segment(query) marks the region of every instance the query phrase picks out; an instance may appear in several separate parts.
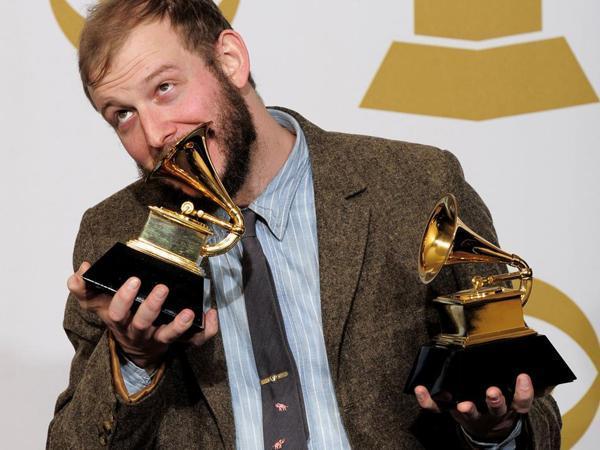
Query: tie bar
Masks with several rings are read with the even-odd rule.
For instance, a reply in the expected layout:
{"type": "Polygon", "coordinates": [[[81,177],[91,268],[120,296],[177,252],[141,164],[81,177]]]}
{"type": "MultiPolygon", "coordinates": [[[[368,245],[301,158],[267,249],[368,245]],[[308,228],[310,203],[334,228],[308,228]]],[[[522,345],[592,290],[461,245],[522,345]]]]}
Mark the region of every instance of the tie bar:
{"type": "Polygon", "coordinates": [[[273,382],[277,381],[284,378],[288,376],[288,373],[289,372],[285,371],[280,373],[272,375],[269,376],[260,380],[260,382],[261,386],[273,382]]]}

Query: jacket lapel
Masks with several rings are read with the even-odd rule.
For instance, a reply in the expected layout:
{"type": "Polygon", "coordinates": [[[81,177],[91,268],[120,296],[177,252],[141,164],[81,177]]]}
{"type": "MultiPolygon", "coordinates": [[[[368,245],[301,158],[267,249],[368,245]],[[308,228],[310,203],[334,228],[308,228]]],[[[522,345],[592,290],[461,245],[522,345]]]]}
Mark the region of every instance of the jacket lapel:
{"type": "Polygon", "coordinates": [[[368,199],[366,183],[354,169],[355,165],[348,162],[359,149],[354,149],[351,139],[340,134],[327,133],[289,110],[298,119],[306,136],[311,157],[316,205],[319,257],[321,303],[323,330],[332,377],[337,381],[340,352],[343,341],[346,321],[351,311],[366,249],[369,231],[371,211],[368,199]]]}

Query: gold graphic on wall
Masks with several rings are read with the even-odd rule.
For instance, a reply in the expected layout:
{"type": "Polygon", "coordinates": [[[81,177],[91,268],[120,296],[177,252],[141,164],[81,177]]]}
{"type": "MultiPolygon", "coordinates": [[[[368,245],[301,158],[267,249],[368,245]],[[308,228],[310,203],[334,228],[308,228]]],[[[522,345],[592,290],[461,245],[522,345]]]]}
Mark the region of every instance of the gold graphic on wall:
{"type": "Polygon", "coordinates": [[[524,311],[526,315],[542,320],[555,326],[572,338],[585,352],[592,362],[596,369],[596,375],[592,384],[588,390],[577,403],[567,412],[563,412],[562,443],[561,448],[570,449],[583,436],[590,426],[594,418],[600,402],[600,345],[594,329],[589,320],[573,300],[553,286],[536,278],[531,297],[524,311]]]}
{"type": "MultiPolygon", "coordinates": [[[[77,48],[79,42],[79,38],[84,22],[84,18],[69,4],[67,0],[50,0],[51,7],[54,15],[61,29],[69,41],[77,48]]],[[[224,15],[231,24],[237,12],[239,6],[240,0],[221,0],[219,7],[224,15]]]]}
{"type": "Polygon", "coordinates": [[[79,37],[85,19],[65,0],[50,0],[53,13],[61,29],[69,41],[76,47],[78,47],[79,37]]]}
{"type": "MultiPolygon", "coordinates": [[[[360,107],[400,112],[474,120],[482,120],[598,102],[598,98],[564,37],[549,39],[480,50],[474,50],[400,42],[393,42],[361,103],[360,107]]],[[[541,0],[415,0],[415,29],[418,34],[474,40],[541,30],[541,0]]]]}
{"type": "Polygon", "coordinates": [[[414,4],[415,14],[415,34],[459,39],[478,40],[538,31],[542,30],[541,0],[415,0],[414,4]]]}

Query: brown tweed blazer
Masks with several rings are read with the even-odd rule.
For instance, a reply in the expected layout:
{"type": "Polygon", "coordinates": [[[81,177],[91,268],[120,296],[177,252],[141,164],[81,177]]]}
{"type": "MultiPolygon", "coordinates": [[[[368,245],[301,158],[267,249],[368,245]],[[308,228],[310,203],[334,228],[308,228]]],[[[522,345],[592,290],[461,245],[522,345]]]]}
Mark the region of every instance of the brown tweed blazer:
{"type": "MultiPolygon", "coordinates": [[[[430,301],[437,293],[449,293],[466,286],[470,277],[463,266],[444,270],[433,285],[425,286],[418,280],[416,262],[422,229],[434,204],[445,192],[457,195],[463,220],[486,238],[495,240],[491,217],[483,202],[464,180],[457,160],[450,154],[430,147],[369,137],[326,132],[292,112],[300,122],[308,140],[313,170],[317,218],[323,333],[341,415],[353,449],[458,448],[465,445],[449,415],[421,413],[414,398],[401,392],[418,350],[436,332],[435,317],[431,312],[430,301]]],[[[215,449],[235,447],[235,431],[222,342],[220,334],[200,348],[173,348],[164,376],[151,394],[135,404],[128,404],[115,393],[112,382],[106,331],[96,316],[81,310],[73,297],[68,298],[63,326],[75,349],[68,387],[58,399],[47,442],[48,448],[62,449],[119,448],[215,449]]],[[[115,243],[138,236],[147,215],[146,205],[175,203],[177,199],[160,186],[136,182],[85,212],[74,250],[74,268],[84,260],[94,261],[115,243]]],[[[560,415],[552,397],[537,398],[526,420],[519,446],[534,448],[559,448],[560,439],[560,415]]]]}

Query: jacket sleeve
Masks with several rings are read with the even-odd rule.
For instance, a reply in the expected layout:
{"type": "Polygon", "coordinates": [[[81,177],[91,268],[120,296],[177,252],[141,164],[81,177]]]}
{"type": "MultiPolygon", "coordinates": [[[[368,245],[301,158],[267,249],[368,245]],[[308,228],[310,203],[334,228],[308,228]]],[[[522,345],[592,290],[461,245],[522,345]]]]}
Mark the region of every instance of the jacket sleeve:
{"type": "MultiPolygon", "coordinates": [[[[480,197],[465,180],[459,162],[450,152],[444,152],[448,169],[444,190],[455,195],[458,201],[459,215],[462,221],[474,231],[493,243],[498,245],[498,241],[490,212],[480,197]]],[[[536,397],[528,414],[524,416],[523,427],[521,434],[517,440],[517,448],[546,449],[560,449],[560,439],[561,417],[556,402],[550,395],[541,397],[536,397]]],[[[471,277],[476,274],[483,275],[498,272],[505,272],[507,268],[503,265],[477,264],[460,264],[452,266],[452,270],[443,271],[433,283],[433,291],[440,294],[446,294],[471,287],[471,277]]]]}
{"type": "MultiPolygon", "coordinates": [[[[68,338],[74,347],[75,353],[71,364],[68,388],[58,397],[53,418],[49,426],[47,441],[47,449],[78,448],[101,448],[108,445],[115,448],[136,448],[147,447],[155,438],[164,399],[164,381],[160,382],[154,391],[138,402],[133,404],[117,394],[114,388],[111,370],[111,359],[108,334],[100,320],[93,314],[82,310],[79,306],[76,298],[70,295],[67,301],[63,325],[68,338]]],[[[76,242],[73,260],[74,268],[78,268],[83,260],[93,260],[98,256],[94,248],[93,232],[88,224],[89,211],[84,215],[76,242]]]]}

